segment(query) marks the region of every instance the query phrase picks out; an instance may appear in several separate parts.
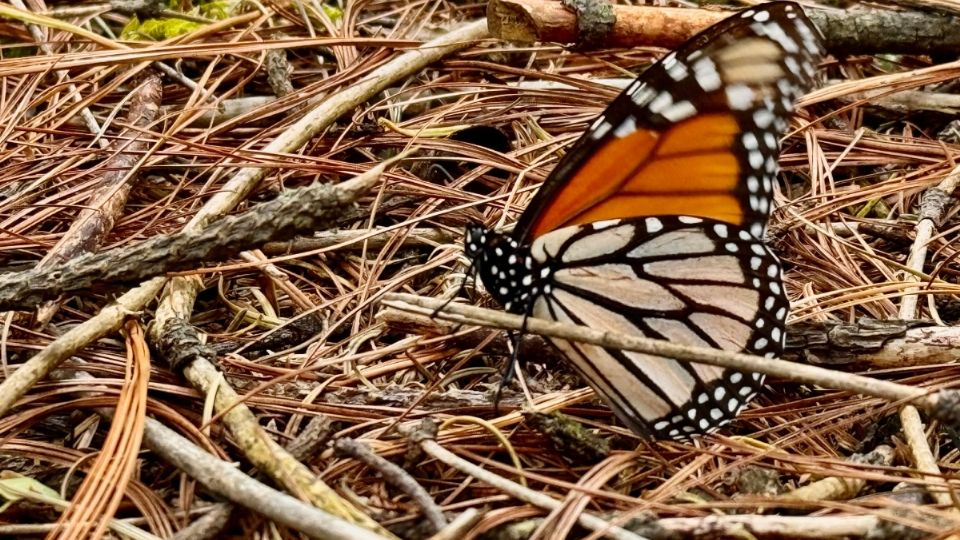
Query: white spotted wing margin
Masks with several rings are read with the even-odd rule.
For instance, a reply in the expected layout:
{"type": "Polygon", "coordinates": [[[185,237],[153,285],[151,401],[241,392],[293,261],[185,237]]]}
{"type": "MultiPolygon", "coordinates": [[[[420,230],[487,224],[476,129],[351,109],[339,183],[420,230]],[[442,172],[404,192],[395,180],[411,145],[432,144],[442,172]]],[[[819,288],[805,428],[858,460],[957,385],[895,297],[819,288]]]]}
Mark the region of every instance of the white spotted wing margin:
{"type": "MultiPolygon", "coordinates": [[[[566,227],[539,237],[530,248],[536,265],[553,269],[548,280],[540,283],[541,294],[534,299],[532,316],[685,344],[774,357],[782,351],[785,320],[789,305],[781,285],[780,267],[775,256],[748,231],[720,222],[680,216],[618,220],[566,227]]],[[[762,376],[623,350],[608,350],[593,345],[551,339],[569,358],[577,370],[626,425],[638,432],[664,438],[681,439],[712,431],[734,418],[762,385],[762,376]]]]}

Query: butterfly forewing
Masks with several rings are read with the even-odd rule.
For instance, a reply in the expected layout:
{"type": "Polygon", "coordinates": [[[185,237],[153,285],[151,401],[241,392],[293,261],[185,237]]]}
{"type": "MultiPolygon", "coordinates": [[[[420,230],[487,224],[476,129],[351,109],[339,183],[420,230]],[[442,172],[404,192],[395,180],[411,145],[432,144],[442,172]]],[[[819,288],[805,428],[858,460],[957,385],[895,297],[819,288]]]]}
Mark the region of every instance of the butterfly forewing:
{"type": "Polygon", "coordinates": [[[522,243],[564,226],[639,215],[690,215],[715,219],[739,225],[761,237],[769,214],[779,149],[778,134],[785,130],[794,100],[811,87],[822,50],[818,32],[795,3],[777,2],[727,18],[651,66],[610,105],[553,171],[516,226],[513,237],[522,243]]]}

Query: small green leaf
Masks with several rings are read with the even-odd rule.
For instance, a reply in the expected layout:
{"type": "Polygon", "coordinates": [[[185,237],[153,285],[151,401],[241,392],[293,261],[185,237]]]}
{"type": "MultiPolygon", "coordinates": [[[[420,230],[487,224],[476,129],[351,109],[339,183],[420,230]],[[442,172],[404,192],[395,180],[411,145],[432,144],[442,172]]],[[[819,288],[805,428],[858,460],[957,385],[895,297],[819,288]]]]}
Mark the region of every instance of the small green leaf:
{"type": "Polygon", "coordinates": [[[58,492],[39,482],[31,478],[18,475],[9,471],[4,471],[1,476],[0,481],[0,496],[7,501],[0,508],[0,513],[4,512],[11,505],[24,498],[35,501],[46,501],[51,500],[62,501],[58,492]]]}

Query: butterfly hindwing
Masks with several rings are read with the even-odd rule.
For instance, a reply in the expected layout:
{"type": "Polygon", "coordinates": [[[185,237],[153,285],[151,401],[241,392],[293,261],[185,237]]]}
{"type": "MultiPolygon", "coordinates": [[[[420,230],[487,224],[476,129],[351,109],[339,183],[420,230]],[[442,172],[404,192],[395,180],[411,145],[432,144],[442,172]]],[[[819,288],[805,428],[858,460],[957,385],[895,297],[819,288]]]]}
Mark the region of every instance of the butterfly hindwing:
{"type": "MultiPolygon", "coordinates": [[[[639,220],[617,220],[568,227],[546,234],[533,244],[534,275],[539,268],[552,268],[548,279],[535,283],[542,292],[533,305],[532,316],[697,346],[764,355],[777,354],[782,346],[788,304],[780,282],[780,265],[764,245],[745,229],[713,220],[690,217],[650,218],[639,220]]],[[[609,402],[622,420],[636,430],[674,438],[710,431],[733,418],[754,394],[763,378],[712,366],[552,339],[586,380],[609,402]]]]}

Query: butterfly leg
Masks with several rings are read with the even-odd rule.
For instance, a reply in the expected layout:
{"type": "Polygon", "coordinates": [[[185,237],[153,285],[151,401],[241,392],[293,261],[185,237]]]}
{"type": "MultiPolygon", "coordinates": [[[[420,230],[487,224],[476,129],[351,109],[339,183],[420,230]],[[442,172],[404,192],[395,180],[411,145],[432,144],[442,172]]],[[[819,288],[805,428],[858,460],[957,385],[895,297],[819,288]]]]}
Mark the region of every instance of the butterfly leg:
{"type": "Polygon", "coordinates": [[[500,415],[499,405],[504,387],[509,385],[512,381],[516,373],[517,364],[519,359],[518,354],[522,333],[512,330],[507,330],[508,340],[511,345],[511,349],[510,358],[507,365],[504,369],[494,397],[494,414],[500,415]]]}
{"type": "Polygon", "coordinates": [[[520,361],[519,352],[523,336],[527,333],[527,321],[530,315],[524,315],[520,331],[508,330],[508,339],[512,349],[509,362],[504,371],[495,396],[495,404],[494,412],[499,415],[499,403],[502,396],[503,388],[511,383],[520,366],[520,361]]]}
{"type": "Polygon", "coordinates": [[[468,279],[476,281],[478,272],[475,261],[472,258],[470,264],[464,273],[464,277],[454,294],[449,297],[446,301],[435,309],[431,314],[431,318],[436,318],[440,311],[441,311],[449,304],[463,293],[466,288],[466,284],[468,279]]]}

